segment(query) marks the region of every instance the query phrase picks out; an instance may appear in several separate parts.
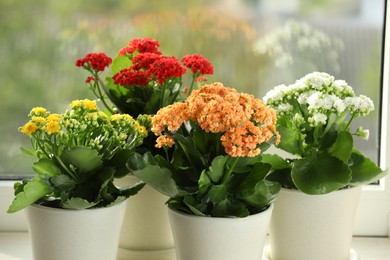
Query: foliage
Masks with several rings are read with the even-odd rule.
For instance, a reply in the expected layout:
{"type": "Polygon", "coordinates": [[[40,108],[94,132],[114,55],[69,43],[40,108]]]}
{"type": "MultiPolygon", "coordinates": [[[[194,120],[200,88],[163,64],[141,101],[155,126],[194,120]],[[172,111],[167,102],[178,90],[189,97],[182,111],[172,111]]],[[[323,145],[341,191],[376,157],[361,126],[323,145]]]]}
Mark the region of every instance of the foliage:
{"type": "Polygon", "coordinates": [[[266,150],[270,144],[276,142],[279,136],[276,130],[276,115],[274,110],[265,106],[261,100],[255,99],[252,95],[240,93],[219,83],[214,83],[209,85],[205,85],[196,90],[183,102],[177,102],[159,110],[152,120],[152,131],[158,136],[156,146],[166,151],[165,156],[146,153],[142,155],[136,153],[128,162],[128,168],[139,178],[160,192],[170,197],[167,203],[171,208],[199,216],[225,217],[234,216],[243,217],[260,212],[268,207],[275,198],[280,188],[280,184],[266,179],[271,166],[262,161],[261,152],[266,150]]]}
{"type": "Polygon", "coordinates": [[[273,172],[270,176],[270,179],[281,182],[284,187],[297,189],[308,194],[323,194],[351,186],[356,186],[371,183],[381,178],[385,174],[374,162],[363,156],[353,145],[353,135],[367,140],[369,132],[360,127],[352,132],[350,128],[351,122],[357,118],[369,114],[374,108],[373,101],[364,95],[356,96],[352,88],[343,80],[335,80],[333,76],[325,73],[314,72],[307,75],[289,86],[280,85],[268,92],[264,98],[265,103],[277,110],[278,118],[277,128],[282,138],[278,147],[294,156],[285,160],[267,155],[264,160],[273,165],[273,172]]]}
{"type": "Polygon", "coordinates": [[[126,162],[133,148],[140,145],[147,132],[141,125],[130,116],[125,114],[108,116],[97,108],[96,101],[86,100],[74,100],[70,105],[71,109],[62,114],[51,113],[42,107],[34,107],[29,114],[31,120],[21,127],[19,131],[29,136],[32,144],[32,150],[23,147],[24,152],[37,158],[32,167],[37,174],[34,178],[15,183],[15,198],[8,210],[9,213],[18,211],[34,203],[43,204],[47,206],[74,209],[81,209],[95,207],[105,207],[117,203],[138,192],[145,185],[140,182],[131,187],[119,189],[113,184],[114,178],[121,177],[127,173],[126,162]]]}

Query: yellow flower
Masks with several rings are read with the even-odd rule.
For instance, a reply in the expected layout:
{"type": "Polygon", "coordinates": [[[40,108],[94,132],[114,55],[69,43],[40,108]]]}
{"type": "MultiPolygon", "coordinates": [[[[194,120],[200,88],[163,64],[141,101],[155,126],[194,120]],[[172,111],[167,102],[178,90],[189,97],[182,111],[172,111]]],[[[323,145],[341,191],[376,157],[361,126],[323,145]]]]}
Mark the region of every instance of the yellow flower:
{"type": "Polygon", "coordinates": [[[36,126],[43,125],[46,121],[46,119],[44,117],[38,116],[34,116],[31,121],[35,123],[36,124],[38,125],[36,126]]]}
{"type": "Polygon", "coordinates": [[[31,110],[30,115],[33,116],[43,116],[46,112],[47,111],[46,108],[40,107],[35,107],[31,110]]]}
{"type": "Polygon", "coordinates": [[[83,105],[83,102],[80,100],[75,100],[71,102],[70,107],[72,108],[79,107],[83,105]]]}
{"type": "Polygon", "coordinates": [[[60,121],[52,120],[46,123],[45,129],[48,134],[58,133],[59,132],[61,128],[59,122],[60,121]]]}
{"type": "Polygon", "coordinates": [[[23,126],[18,129],[21,132],[27,135],[30,135],[37,131],[39,127],[34,123],[34,122],[30,121],[23,126]]]}
{"type": "Polygon", "coordinates": [[[93,100],[86,99],[82,101],[82,104],[89,110],[96,110],[97,108],[96,102],[97,101],[93,100]]]}
{"type": "Polygon", "coordinates": [[[51,114],[45,119],[48,121],[60,121],[62,117],[60,114],[51,114]]]}
{"type": "Polygon", "coordinates": [[[107,114],[101,111],[98,112],[99,117],[106,119],[108,119],[108,118],[107,114]]]}
{"type": "Polygon", "coordinates": [[[145,126],[141,126],[137,121],[135,125],[137,129],[137,131],[142,138],[143,136],[143,138],[147,136],[148,134],[148,132],[145,126]]]}
{"type": "Polygon", "coordinates": [[[122,115],[120,114],[113,114],[115,115],[111,115],[110,120],[113,121],[118,121],[122,119],[122,115]]]}

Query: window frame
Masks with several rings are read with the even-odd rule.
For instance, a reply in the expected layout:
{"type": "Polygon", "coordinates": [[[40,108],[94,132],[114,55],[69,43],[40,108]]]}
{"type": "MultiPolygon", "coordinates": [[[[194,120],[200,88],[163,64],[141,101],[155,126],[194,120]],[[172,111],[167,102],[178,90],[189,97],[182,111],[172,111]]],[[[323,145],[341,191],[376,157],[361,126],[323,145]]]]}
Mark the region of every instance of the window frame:
{"type": "MultiPolygon", "coordinates": [[[[378,185],[370,185],[364,186],[357,210],[354,228],[354,235],[359,236],[386,236],[390,237],[390,176],[387,176],[381,180],[378,185]]],[[[389,5],[385,2],[385,14],[383,50],[382,83],[380,129],[380,148],[379,155],[381,168],[387,170],[390,165],[390,118],[390,86],[390,36],[389,5]]],[[[0,180],[0,207],[0,232],[11,231],[27,231],[27,220],[23,211],[11,214],[6,213],[8,206],[13,199],[13,186],[16,181],[8,180],[0,180]]]]}
{"type": "MultiPolygon", "coordinates": [[[[354,231],[354,235],[365,236],[385,236],[390,237],[390,176],[386,176],[380,180],[379,185],[370,185],[364,186],[358,206],[355,219],[354,231]]],[[[382,58],[382,77],[380,123],[380,148],[379,153],[380,167],[386,171],[388,171],[390,160],[390,121],[389,119],[390,113],[390,33],[389,6],[385,0],[385,13],[384,34],[382,58]]]]}

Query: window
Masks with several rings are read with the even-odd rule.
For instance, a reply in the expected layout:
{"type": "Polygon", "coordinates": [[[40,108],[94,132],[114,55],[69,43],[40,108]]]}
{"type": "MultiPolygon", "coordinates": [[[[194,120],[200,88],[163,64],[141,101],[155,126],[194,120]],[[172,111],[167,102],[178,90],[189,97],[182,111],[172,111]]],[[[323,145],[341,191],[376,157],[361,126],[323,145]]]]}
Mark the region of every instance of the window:
{"type": "MultiPolygon", "coordinates": [[[[209,78],[209,82],[221,81],[226,85],[261,97],[271,88],[282,83],[289,84],[311,71],[324,71],[348,82],[358,94],[364,94],[372,98],[376,106],[376,111],[359,123],[370,130],[370,140],[358,143],[359,149],[373,160],[381,163],[382,167],[388,166],[389,156],[388,116],[389,84],[389,39],[384,49],[384,28],[385,0],[330,0],[320,1],[298,0],[253,0],[145,1],[139,0],[117,1],[93,0],[64,2],[60,1],[41,0],[30,3],[8,0],[0,2],[0,58],[1,112],[0,143],[0,179],[15,179],[32,174],[31,166],[33,159],[22,154],[18,145],[29,146],[28,138],[17,132],[17,128],[25,123],[29,110],[35,106],[43,106],[54,112],[64,110],[69,102],[75,99],[94,98],[84,83],[86,73],[73,65],[75,60],[91,51],[102,51],[112,56],[133,38],[150,37],[158,39],[164,52],[179,57],[192,53],[201,53],[215,65],[215,76],[209,78]]],[[[367,235],[385,235],[387,231],[387,217],[390,211],[390,192],[387,188],[388,178],[367,188],[363,195],[357,219],[356,234],[367,235]],[[375,211],[379,213],[367,215],[363,213],[375,211]]],[[[10,184],[3,180],[0,191],[10,184]]]]}

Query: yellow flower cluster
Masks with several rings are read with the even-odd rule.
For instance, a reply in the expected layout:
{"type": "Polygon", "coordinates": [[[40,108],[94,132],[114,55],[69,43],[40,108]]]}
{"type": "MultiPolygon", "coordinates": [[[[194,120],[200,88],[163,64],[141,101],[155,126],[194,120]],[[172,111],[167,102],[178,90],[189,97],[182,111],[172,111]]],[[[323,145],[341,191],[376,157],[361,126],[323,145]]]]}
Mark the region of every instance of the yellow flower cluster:
{"type": "Polygon", "coordinates": [[[276,114],[274,110],[268,107],[260,100],[251,95],[244,93],[239,93],[234,89],[226,87],[221,83],[216,82],[212,84],[203,86],[199,90],[195,90],[183,103],[175,103],[159,110],[157,114],[153,117],[153,121],[152,131],[158,136],[156,147],[160,148],[166,146],[170,147],[174,145],[174,140],[170,134],[178,130],[185,122],[189,121],[196,122],[205,132],[218,133],[223,133],[220,139],[226,153],[234,157],[245,156],[251,157],[260,154],[259,144],[268,141],[276,135],[278,143],[279,135],[276,129],[276,114]]]}

